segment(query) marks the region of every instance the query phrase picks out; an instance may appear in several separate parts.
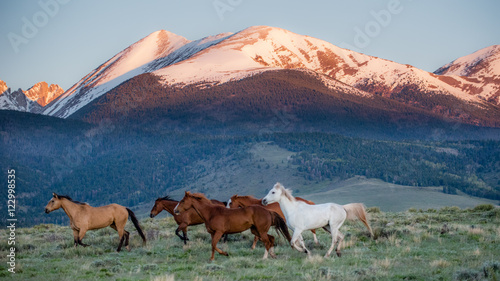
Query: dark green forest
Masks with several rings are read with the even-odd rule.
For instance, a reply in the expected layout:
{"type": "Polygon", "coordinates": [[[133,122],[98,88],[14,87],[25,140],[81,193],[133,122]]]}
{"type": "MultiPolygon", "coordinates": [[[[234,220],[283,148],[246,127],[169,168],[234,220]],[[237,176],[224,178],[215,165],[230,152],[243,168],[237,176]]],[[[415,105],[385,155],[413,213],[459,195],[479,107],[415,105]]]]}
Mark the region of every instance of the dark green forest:
{"type": "MultiPolygon", "coordinates": [[[[208,162],[228,158],[236,162],[251,158],[250,147],[259,142],[269,142],[293,152],[289,166],[307,181],[316,182],[345,179],[358,175],[383,180],[387,182],[411,186],[438,186],[446,193],[463,192],[467,194],[491,199],[500,200],[500,141],[487,140],[481,141],[412,141],[377,140],[343,136],[331,133],[286,133],[272,132],[264,134],[203,134],[177,130],[159,130],[143,126],[124,126],[106,121],[93,125],[76,120],[62,120],[55,118],[15,112],[3,112],[0,116],[2,149],[0,153],[3,178],[7,180],[7,169],[16,169],[17,214],[21,225],[31,225],[49,222],[63,223],[68,219],[62,211],[46,216],[42,211],[53,192],[69,195],[75,199],[95,206],[116,203],[131,207],[150,202],[175,190],[189,187],[202,172],[197,164],[201,161],[208,162]]],[[[6,217],[6,206],[2,204],[0,212],[6,217]]],[[[229,193],[231,186],[223,186],[229,193]]]]}

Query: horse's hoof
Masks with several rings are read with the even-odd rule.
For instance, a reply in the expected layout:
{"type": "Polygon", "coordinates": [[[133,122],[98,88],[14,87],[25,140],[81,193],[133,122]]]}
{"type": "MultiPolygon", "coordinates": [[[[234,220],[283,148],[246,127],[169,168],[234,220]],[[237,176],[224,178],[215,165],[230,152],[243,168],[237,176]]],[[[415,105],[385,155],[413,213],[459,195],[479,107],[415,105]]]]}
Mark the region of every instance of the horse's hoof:
{"type": "Polygon", "coordinates": [[[337,256],[340,257],[341,257],[341,252],[336,252],[337,256]]]}

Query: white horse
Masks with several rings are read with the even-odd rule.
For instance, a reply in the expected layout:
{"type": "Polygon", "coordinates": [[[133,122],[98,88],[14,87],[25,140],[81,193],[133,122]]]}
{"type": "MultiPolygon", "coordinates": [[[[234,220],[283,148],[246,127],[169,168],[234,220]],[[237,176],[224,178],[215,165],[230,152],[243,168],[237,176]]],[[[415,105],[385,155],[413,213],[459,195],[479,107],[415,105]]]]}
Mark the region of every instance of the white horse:
{"type": "Polygon", "coordinates": [[[340,244],[344,237],[342,233],[340,233],[339,229],[346,219],[353,219],[358,218],[363,222],[373,237],[373,232],[367,220],[364,205],[360,203],[353,203],[342,206],[334,203],[311,205],[296,200],[292,195],[291,190],[286,189],[280,183],[276,183],[266,196],[261,200],[264,205],[278,202],[285,216],[288,227],[294,232],[290,242],[292,246],[299,251],[310,255],[310,251],[305,246],[301,233],[306,230],[314,229],[322,227],[330,231],[332,238],[332,242],[331,246],[324,257],[329,257],[334,248],[335,244],[338,243],[336,253],[340,258],[340,244]]]}

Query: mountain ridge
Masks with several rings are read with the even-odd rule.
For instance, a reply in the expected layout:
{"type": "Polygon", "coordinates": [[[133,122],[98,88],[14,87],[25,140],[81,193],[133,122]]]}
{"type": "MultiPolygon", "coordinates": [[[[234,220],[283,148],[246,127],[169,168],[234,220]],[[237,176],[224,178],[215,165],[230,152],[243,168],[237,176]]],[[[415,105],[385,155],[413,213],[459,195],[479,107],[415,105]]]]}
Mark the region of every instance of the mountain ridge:
{"type": "Polygon", "coordinates": [[[57,84],[49,84],[45,81],[39,82],[34,85],[27,90],[20,89],[13,91],[7,86],[6,82],[0,80],[0,109],[5,110],[14,110],[26,112],[39,113],[44,109],[42,108],[64,93],[64,90],[57,84]]]}
{"type": "MultiPolygon", "coordinates": [[[[478,74],[482,71],[476,70],[477,75],[461,76],[454,74],[446,75],[444,70],[430,73],[409,65],[405,65],[341,48],[323,40],[304,35],[300,35],[284,29],[266,26],[253,26],[235,33],[223,33],[193,41],[164,30],[154,32],[126,48],[92,71],[64,93],[43,108],[43,114],[64,118],[68,118],[97,99],[108,94],[118,86],[148,72],[158,77],[161,84],[164,88],[175,87],[181,88],[189,85],[196,85],[201,89],[208,87],[217,87],[224,83],[241,80],[267,71],[286,70],[299,70],[314,76],[319,75],[324,78],[321,83],[342,87],[344,93],[354,93],[367,97],[366,104],[370,102],[367,98],[377,96],[390,99],[440,115],[442,118],[480,126],[500,127],[499,70],[495,67],[492,75],[485,77],[478,74]],[[452,96],[455,104],[448,101],[452,96]]],[[[481,54],[499,53],[496,46],[490,46],[491,52],[482,51],[481,54]]],[[[134,89],[133,93],[140,95],[139,89],[134,89]]],[[[454,69],[450,64],[446,69],[454,69]]],[[[480,68],[485,66],[475,65],[480,68]]]]}

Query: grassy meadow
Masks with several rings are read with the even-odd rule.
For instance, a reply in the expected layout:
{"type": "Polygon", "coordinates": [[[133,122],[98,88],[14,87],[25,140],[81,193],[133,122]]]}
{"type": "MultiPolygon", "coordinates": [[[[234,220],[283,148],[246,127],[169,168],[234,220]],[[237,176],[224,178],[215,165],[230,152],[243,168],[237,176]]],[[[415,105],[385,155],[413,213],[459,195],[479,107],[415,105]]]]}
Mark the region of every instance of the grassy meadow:
{"type": "MultiPolygon", "coordinates": [[[[375,233],[375,239],[370,238],[367,230],[359,223],[348,222],[340,229],[346,235],[343,245],[342,257],[323,258],[330,244],[330,236],[323,230],[317,231],[320,244],[315,246],[310,232],[303,233],[306,244],[312,252],[311,258],[290,248],[283,237],[277,238],[276,259],[261,260],[265,249],[260,242],[255,250],[249,249],[253,238],[249,232],[231,235],[226,243],[220,242],[219,247],[229,252],[229,258],[216,254],[214,262],[210,263],[210,238],[203,225],[189,227],[188,235],[190,240],[185,246],[174,233],[176,225],[172,217],[140,220],[148,240],[147,247],[142,247],[140,238],[130,222],[125,227],[131,232],[131,251],[115,252],[118,242],[117,233],[110,228],[87,232],[84,242],[93,246],[85,248],[74,248],[72,234],[69,226],[43,224],[28,228],[16,229],[16,274],[8,273],[6,259],[9,247],[5,239],[1,244],[0,278],[6,280],[236,280],[500,280],[500,210],[490,205],[479,205],[474,208],[464,209],[449,207],[424,211],[413,209],[403,212],[381,212],[376,206],[369,209],[370,220],[375,233]]],[[[9,233],[4,228],[0,233],[1,237],[8,237],[9,233]]],[[[273,229],[270,233],[277,236],[273,229]]]]}

